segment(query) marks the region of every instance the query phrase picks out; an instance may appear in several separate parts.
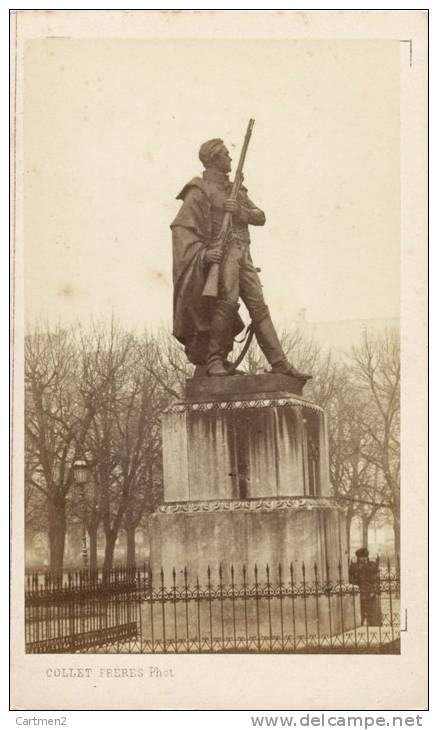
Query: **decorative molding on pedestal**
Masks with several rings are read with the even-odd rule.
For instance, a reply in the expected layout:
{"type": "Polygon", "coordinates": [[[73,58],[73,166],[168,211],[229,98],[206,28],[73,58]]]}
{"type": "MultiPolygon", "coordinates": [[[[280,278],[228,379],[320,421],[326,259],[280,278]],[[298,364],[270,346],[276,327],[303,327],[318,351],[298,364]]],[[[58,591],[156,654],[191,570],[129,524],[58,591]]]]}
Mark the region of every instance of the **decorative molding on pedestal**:
{"type": "Polygon", "coordinates": [[[244,500],[206,500],[175,502],[166,503],[158,507],[156,512],[161,514],[192,513],[235,512],[269,512],[281,510],[291,510],[332,509],[338,506],[335,498],[325,497],[301,497],[273,498],[256,499],[244,500]]]}
{"type": "Polygon", "coordinates": [[[227,401],[214,401],[194,402],[186,401],[176,402],[170,405],[163,413],[205,412],[218,410],[219,411],[266,408],[273,408],[302,407],[323,414],[324,410],[320,406],[301,398],[284,397],[268,398],[263,398],[239,400],[227,401]]]}

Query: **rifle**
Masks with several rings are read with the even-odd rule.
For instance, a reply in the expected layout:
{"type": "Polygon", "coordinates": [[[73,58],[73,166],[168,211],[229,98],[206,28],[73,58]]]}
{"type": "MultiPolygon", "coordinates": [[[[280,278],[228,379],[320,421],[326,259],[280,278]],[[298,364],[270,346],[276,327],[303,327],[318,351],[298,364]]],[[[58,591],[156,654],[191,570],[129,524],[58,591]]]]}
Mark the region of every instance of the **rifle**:
{"type": "MultiPolygon", "coordinates": [[[[245,159],[255,120],[250,118],[248,125],[237,168],[230,196],[231,199],[236,200],[242,181],[242,175],[245,159]]],[[[201,296],[218,297],[220,263],[213,263],[210,267],[203,291],[201,296]]],[[[232,213],[226,212],[224,216],[217,243],[223,254],[226,246],[232,220],[232,213]]]]}

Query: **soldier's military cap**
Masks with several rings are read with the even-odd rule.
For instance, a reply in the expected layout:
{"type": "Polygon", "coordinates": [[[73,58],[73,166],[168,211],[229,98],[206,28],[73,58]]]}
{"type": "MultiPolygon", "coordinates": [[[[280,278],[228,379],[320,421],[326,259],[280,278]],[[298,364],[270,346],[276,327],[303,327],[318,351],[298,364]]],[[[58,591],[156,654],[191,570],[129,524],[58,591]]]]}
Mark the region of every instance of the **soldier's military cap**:
{"type": "Polygon", "coordinates": [[[204,166],[208,165],[223,144],[223,139],[216,138],[205,142],[201,146],[199,152],[199,157],[204,166]]]}

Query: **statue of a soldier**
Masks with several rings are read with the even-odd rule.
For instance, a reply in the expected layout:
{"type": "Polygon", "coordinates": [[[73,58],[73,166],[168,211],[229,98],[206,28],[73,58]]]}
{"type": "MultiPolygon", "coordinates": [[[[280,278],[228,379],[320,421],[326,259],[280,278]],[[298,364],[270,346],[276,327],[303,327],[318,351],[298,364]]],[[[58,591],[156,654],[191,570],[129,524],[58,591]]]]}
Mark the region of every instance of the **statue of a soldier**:
{"type": "Polygon", "coordinates": [[[187,183],[177,197],[183,204],[171,225],[173,242],[174,320],[173,334],[184,346],[189,361],[198,366],[196,374],[206,373],[210,376],[225,376],[235,371],[227,358],[233,346],[234,337],[245,327],[238,313],[240,297],[248,310],[259,346],[270,364],[273,372],[294,376],[300,375],[288,361],[282,348],[265,302],[259,277],[251,259],[249,225],[265,225],[265,214],[249,199],[246,188],[241,185],[235,198],[231,197],[232,184],[229,179],[231,160],[228,150],[221,139],[212,139],[201,145],[199,157],[205,169],[201,177],[195,177],[187,183]],[[210,267],[219,263],[218,297],[214,298],[203,296],[204,287],[210,267]],[[232,222],[225,249],[219,247],[218,238],[226,212],[231,214],[232,222]]]}

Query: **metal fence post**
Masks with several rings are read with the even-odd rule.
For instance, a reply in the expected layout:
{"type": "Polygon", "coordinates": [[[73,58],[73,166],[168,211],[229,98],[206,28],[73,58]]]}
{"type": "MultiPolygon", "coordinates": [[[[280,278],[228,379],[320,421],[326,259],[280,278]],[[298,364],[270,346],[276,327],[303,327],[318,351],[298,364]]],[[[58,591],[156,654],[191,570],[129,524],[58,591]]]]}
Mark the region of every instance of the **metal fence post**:
{"type": "Polygon", "coordinates": [[[330,647],[334,646],[333,645],[333,634],[332,621],[331,602],[331,598],[332,586],[330,578],[330,567],[328,561],[326,564],[326,593],[328,606],[329,624],[329,635],[330,647]]]}
{"type": "Polygon", "coordinates": [[[278,566],[278,571],[279,591],[278,595],[279,599],[280,619],[280,625],[281,647],[283,651],[285,647],[284,642],[284,630],[283,607],[283,594],[282,589],[283,591],[282,574],[282,568],[281,563],[278,566]]]}
{"type": "Polygon", "coordinates": [[[208,594],[209,616],[209,623],[210,645],[210,649],[213,650],[213,632],[212,611],[212,607],[211,584],[211,570],[208,564],[207,571],[207,586],[208,594]]]}
{"type": "Polygon", "coordinates": [[[344,588],[343,581],[342,566],[340,560],[338,563],[339,586],[340,598],[340,604],[341,624],[342,640],[342,644],[345,648],[345,628],[344,617],[343,594],[344,588]]]}
{"type": "Polygon", "coordinates": [[[320,646],[320,629],[319,606],[319,594],[318,571],[318,567],[315,561],[314,566],[314,580],[315,602],[316,621],[317,635],[317,645],[320,646]]]}
{"type": "Polygon", "coordinates": [[[255,564],[254,569],[255,588],[256,614],[257,643],[258,650],[260,650],[261,645],[260,632],[260,626],[259,603],[259,592],[258,575],[258,571],[257,564],[255,564]]]}
{"type": "Polygon", "coordinates": [[[198,642],[198,647],[200,653],[202,650],[202,643],[201,628],[200,605],[200,592],[199,576],[196,577],[196,600],[197,620],[198,642]]]}
{"type": "Polygon", "coordinates": [[[150,574],[150,588],[149,592],[150,608],[151,635],[151,649],[152,653],[155,653],[155,647],[154,624],[154,612],[153,608],[154,604],[154,592],[153,573],[151,569],[150,574]]]}
{"type": "Polygon", "coordinates": [[[222,579],[223,577],[222,572],[222,567],[219,563],[219,580],[220,602],[221,626],[221,635],[222,647],[224,650],[225,646],[224,621],[223,598],[223,584],[222,579]]]}
{"type": "Polygon", "coordinates": [[[189,624],[188,591],[188,579],[187,568],[185,565],[184,570],[184,595],[185,607],[186,629],[186,648],[188,652],[190,649],[189,624]]]}
{"type": "Polygon", "coordinates": [[[236,623],[235,600],[235,594],[234,571],[234,567],[235,566],[231,565],[231,587],[232,609],[233,635],[234,647],[235,649],[237,645],[236,636],[236,623]]]}
{"type": "Polygon", "coordinates": [[[247,599],[247,576],[246,565],[244,564],[242,569],[243,585],[244,609],[245,633],[245,644],[247,650],[249,648],[248,625],[247,599]]]}
{"type": "Polygon", "coordinates": [[[165,604],[165,596],[164,575],[164,571],[161,567],[160,576],[160,581],[161,583],[160,588],[160,592],[162,611],[162,628],[163,646],[163,650],[165,654],[167,652],[166,633],[166,627],[165,604]]]}
{"type": "Polygon", "coordinates": [[[302,564],[302,583],[303,589],[304,611],[304,615],[305,637],[305,641],[306,649],[308,646],[308,628],[307,605],[307,596],[306,575],[306,571],[304,561],[302,564]]]}
{"type": "Polygon", "coordinates": [[[296,629],[295,606],[295,590],[294,573],[294,569],[292,561],[290,564],[290,573],[291,595],[292,621],[293,639],[293,647],[296,651],[296,629]]]}
{"type": "Polygon", "coordinates": [[[269,640],[269,646],[271,650],[273,645],[272,638],[272,626],[271,603],[271,591],[270,572],[269,565],[266,565],[266,573],[267,591],[268,613],[269,640]]]}
{"type": "Polygon", "coordinates": [[[175,651],[177,654],[178,650],[178,640],[177,617],[177,599],[176,576],[176,570],[173,566],[172,573],[172,584],[173,598],[174,620],[174,631],[175,651]]]}

